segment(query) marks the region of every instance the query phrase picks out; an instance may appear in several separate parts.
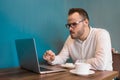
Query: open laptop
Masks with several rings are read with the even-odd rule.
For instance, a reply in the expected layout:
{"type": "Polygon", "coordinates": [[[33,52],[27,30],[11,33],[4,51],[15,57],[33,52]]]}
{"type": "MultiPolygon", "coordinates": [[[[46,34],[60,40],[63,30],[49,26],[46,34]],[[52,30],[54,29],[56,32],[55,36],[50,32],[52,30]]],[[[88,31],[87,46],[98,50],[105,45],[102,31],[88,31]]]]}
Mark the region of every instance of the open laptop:
{"type": "Polygon", "coordinates": [[[25,39],[19,39],[15,40],[16,48],[18,55],[19,63],[22,69],[23,68],[31,71],[42,74],[54,72],[65,71],[65,69],[60,68],[53,66],[40,65],[39,63],[36,47],[35,40],[36,39],[32,38],[27,39],[29,38],[25,39]]]}

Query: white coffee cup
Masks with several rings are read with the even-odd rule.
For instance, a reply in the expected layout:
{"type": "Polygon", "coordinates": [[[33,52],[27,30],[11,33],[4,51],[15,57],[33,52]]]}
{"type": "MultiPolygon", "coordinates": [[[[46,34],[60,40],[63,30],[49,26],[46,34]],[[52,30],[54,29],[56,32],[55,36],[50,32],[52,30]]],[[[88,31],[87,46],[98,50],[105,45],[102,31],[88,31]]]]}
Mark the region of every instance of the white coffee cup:
{"type": "Polygon", "coordinates": [[[90,64],[86,63],[75,63],[75,69],[76,73],[86,75],[84,74],[89,74],[90,68],[90,64]]]}

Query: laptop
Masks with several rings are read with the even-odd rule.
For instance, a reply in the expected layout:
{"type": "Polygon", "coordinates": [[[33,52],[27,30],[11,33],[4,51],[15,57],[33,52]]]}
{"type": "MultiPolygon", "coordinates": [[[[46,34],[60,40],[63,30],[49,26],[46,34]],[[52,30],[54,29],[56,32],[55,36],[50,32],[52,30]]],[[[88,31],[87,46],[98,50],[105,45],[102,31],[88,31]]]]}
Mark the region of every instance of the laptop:
{"type": "Polygon", "coordinates": [[[37,53],[35,39],[33,38],[28,38],[26,39],[19,39],[15,40],[15,43],[18,56],[19,62],[21,68],[25,69],[38,73],[42,74],[54,72],[65,71],[65,69],[59,67],[44,65],[38,64],[41,62],[39,62],[37,53]]]}

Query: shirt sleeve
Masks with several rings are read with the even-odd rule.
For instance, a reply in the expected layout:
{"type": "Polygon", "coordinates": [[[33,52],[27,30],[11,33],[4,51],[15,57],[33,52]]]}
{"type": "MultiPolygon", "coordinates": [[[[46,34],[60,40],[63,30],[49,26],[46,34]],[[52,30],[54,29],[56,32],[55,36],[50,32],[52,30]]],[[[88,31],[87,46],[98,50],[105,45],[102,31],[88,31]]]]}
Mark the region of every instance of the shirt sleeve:
{"type": "Polygon", "coordinates": [[[96,37],[97,43],[95,52],[95,56],[92,58],[86,60],[86,62],[91,64],[91,68],[97,70],[107,70],[104,68],[108,67],[108,65],[112,63],[112,59],[111,46],[111,42],[109,33],[105,30],[100,30],[102,31],[97,32],[96,37]]]}

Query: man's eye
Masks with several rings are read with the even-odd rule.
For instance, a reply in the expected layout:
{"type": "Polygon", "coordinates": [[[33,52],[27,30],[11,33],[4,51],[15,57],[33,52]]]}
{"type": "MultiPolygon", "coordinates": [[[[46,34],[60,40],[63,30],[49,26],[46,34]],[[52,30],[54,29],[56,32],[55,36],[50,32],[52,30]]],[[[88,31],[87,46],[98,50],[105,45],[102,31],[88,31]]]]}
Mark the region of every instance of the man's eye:
{"type": "Polygon", "coordinates": [[[76,26],[78,24],[76,23],[72,23],[73,26],[76,26]]]}

